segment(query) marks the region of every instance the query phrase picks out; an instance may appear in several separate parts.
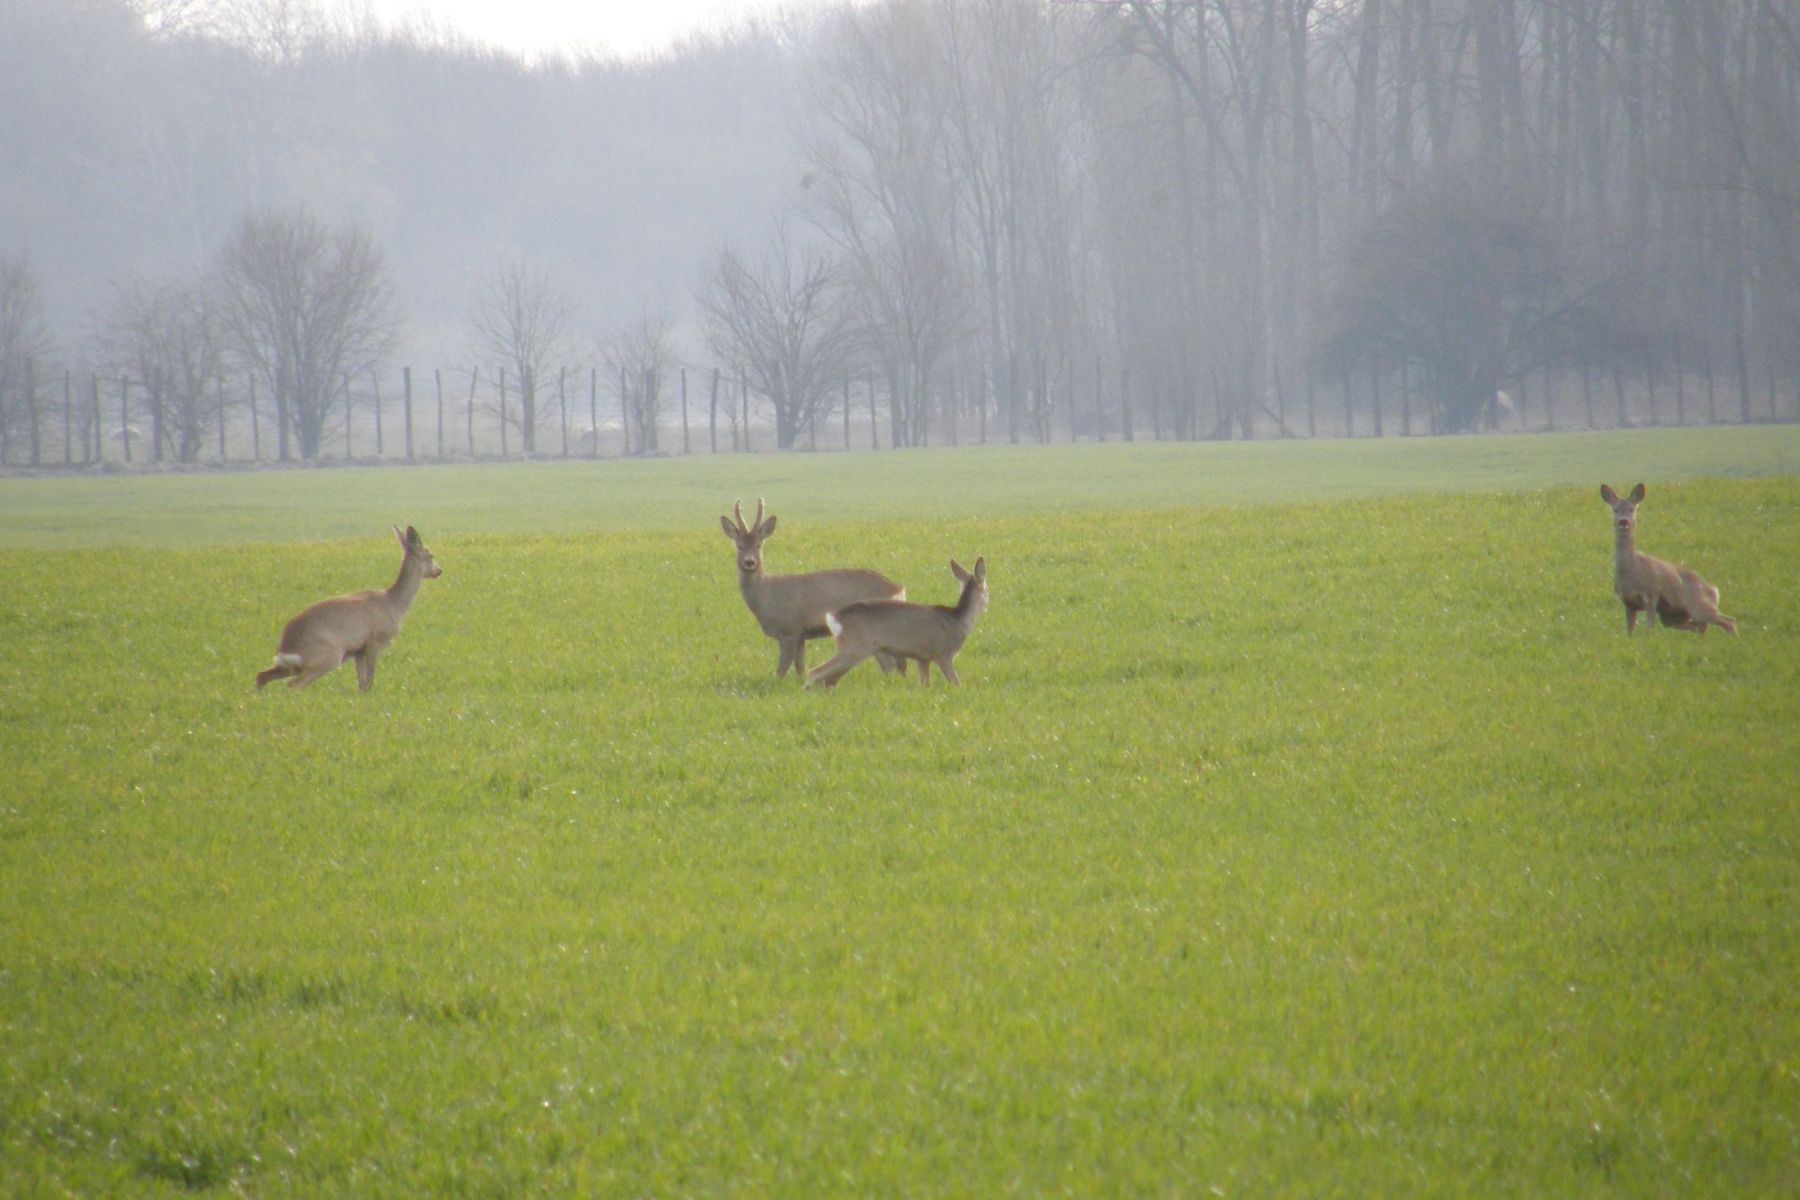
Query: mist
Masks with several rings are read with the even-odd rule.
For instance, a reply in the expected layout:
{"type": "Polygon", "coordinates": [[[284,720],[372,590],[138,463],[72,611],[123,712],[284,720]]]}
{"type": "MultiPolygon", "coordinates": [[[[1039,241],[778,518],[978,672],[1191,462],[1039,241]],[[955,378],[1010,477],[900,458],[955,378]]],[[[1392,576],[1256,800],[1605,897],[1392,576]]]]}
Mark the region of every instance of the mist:
{"type": "Polygon", "coordinates": [[[139,461],[390,456],[382,413],[428,374],[466,429],[419,452],[452,456],[903,446],[1009,440],[1359,436],[1792,419],[1800,407],[1800,45],[1787,7],[1750,0],[1615,0],[1572,6],[1548,0],[1240,0],[1050,4],[1011,0],[897,0],[822,9],[695,39],[652,60],[525,63],[486,47],[334,21],[304,3],[15,0],[1,10],[0,459],[12,464],[102,461],[144,438],[139,461]],[[354,277],[354,296],[305,296],[284,334],[256,297],[354,277]],[[316,249],[278,275],[277,233],[316,249]]]}

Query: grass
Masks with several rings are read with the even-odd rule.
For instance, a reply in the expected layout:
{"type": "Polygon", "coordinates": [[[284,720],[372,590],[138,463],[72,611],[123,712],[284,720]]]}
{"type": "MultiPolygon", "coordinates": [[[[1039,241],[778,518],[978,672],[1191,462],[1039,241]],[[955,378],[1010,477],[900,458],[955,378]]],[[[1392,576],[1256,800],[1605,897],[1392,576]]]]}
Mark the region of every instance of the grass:
{"type": "Polygon", "coordinates": [[[1415,493],[1521,491],[1556,485],[1674,481],[1694,477],[1753,477],[1800,474],[1800,427],[1792,424],[1514,436],[1260,442],[984,446],[874,454],[727,455],[651,460],[264,471],[0,477],[0,546],[55,548],[107,544],[172,546],[365,537],[384,522],[416,523],[427,536],[692,529],[711,524],[731,499],[764,497],[815,524],[848,520],[938,520],[970,515],[974,504],[986,517],[1074,511],[1164,510],[1415,493]]]}
{"type": "Polygon", "coordinates": [[[146,479],[211,505],[168,517],[150,489],[125,513],[90,480],[9,481],[5,504],[33,515],[0,556],[0,755],[0,1192],[23,1193],[930,1195],[1774,1195],[1800,1167],[1792,981],[1799,976],[1800,613],[1784,548],[1800,547],[1800,480],[1767,455],[1724,479],[1713,442],[1656,438],[1642,468],[1609,458],[1578,486],[1546,486],[1584,451],[1623,457],[1631,439],[1518,439],[1545,463],[1495,462],[1509,491],[1464,490],[1470,456],[1513,455],[1472,440],[1430,443],[1388,496],[1356,455],[1267,459],[1277,483],[1207,500],[1231,457],[1209,447],[982,452],[1031,478],[970,470],[953,453],[892,456],[928,486],[860,456],[461,472],[494,484],[465,505],[435,470],[146,479]],[[864,560],[929,600],[954,594],[944,559],[987,555],[994,603],[958,662],[966,686],[922,691],[861,667],[826,697],[774,681],[775,650],[741,609],[716,521],[722,496],[765,492],[782,518],[771,569],[864,560]],[[286,615],[321,594],[387,580],[397,549],[367,525],[416,519],[447,573],[426,587],[369,695],[343,669],[305,692],[249,690],[286,615]],[[1652,480],[1639,538],[1718,582],[1743,636],[1624,635],[1598,478],[1652,480]],[[304,483],[321,490],[322,529],[367,506],[357,538],[305,543],[239,516],[304,483]],[[1094,481],[1076,510],[1056,513],[1048,475],[1094,481]],[[74,551],[32,546],[55,521],[74,551]],[[593,481],[629,466],[635,487],[593,481]]]}

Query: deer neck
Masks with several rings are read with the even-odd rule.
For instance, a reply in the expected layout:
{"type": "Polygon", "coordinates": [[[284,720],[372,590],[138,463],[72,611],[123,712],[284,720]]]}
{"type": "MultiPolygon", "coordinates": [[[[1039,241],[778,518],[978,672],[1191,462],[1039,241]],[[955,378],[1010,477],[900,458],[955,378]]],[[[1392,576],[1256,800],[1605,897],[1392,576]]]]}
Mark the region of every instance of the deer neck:
{"type": "Polygon", "coordinates": [[[738,573],[740,592],[752,613],[760,613],[767,595],[768,576],[760,563],[754,572],[746,572],[739,568],[738,573]]]}
{"type": "Polygon", "coordinates": [[[404,614],[412,602],[418,591],[423,579],[423,569],[421,561],[408,554],[403,560],[395,582],[386,592],[388,598],[397,615],[404,614]]]}
{"type": "Polygon", "coordinates": [[[1618,570],[1623,571],[1636,561],[1637,555],[1634,542],[1634,530],[1630,528],[1615,528],[1615,562],[1618,570]]]}
{"type": "Polygon", "coordinates": [[[978,589],[971,585],[965,587],[959,596],[957,603],[948,610],[953,624],[966,636],[973,626],[981,610],[978,600],[978,589]]]}

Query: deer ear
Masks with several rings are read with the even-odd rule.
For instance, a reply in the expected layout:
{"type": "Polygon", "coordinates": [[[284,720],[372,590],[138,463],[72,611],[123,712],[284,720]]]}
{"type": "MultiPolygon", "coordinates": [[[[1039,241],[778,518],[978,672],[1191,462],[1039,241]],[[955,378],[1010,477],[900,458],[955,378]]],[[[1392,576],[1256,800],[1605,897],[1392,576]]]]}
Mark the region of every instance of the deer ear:
{"type": "Polygon", "coordinates": [[[954,578],[959,582],[967,583],[971,577],[969,573],[956,559],[952,558],[949,564],[954,578]]]}
{"type": "Polygon", "coordinates": [[[423,548],[422,538],[418,533],[415,527],[409,525],[406,529],[405,534],[405,538],[409,547],[414,548],[423,548]]]}
{"type": "Polygon", "coordinates": [[[1632,502],[1636,503],[1642,501],[1646,494],[1646,489],[1644,484],[1640,482],[1635,487],[1629,497],[1632,502]]]}
{"type": "Polygon", "coordinates": [[[974,578],[978,581],[985,581],[985,556],[978,556],[973,573],[974,578]]]}
{"type": "Polygon", "coordinates": [[[737,540],[738,534],[730,518],[721,515],[720,522],[724,535],[735,542],[737,540]]]}
{"type": "Polygon", "coordinates": [[[776,523],[776,517],[770,514],[762,523],[756,531],[758,538],[765,539],[772,535],[775,529],[776,523]]]}
{"type": "Polygon", "coordinates": [[[1617,502],[1618,497],[1615,491],[1607,484],[1602,484],[1600,488],[1600,493],[1603,499],[1609,504],[1617,502]]]}
{"type": "Polygon", "coordinates": [[[396,525],[391,527],[399,543],[403,549],[407,548],[407,538],[405,533],[396,525]]]}

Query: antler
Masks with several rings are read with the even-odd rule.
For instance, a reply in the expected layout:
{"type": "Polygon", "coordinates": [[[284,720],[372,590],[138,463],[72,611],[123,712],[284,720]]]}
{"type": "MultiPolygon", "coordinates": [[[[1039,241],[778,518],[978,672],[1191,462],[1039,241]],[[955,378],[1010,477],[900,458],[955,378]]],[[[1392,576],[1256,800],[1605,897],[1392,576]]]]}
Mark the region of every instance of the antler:
{"type": "Polygon", "coordinates": [[[733,514],[736,526],[740,533],[749,533],[742,518],[741,507],[741,501],[734,501],[733,514]]]}
{"type": "Polygon", "coordinates": [[[760,529],[762,523],[764,512],[764,502],[763,498],[759,497],[757,507],[756,520],[752,527],[754,529],[760,529]]]}

